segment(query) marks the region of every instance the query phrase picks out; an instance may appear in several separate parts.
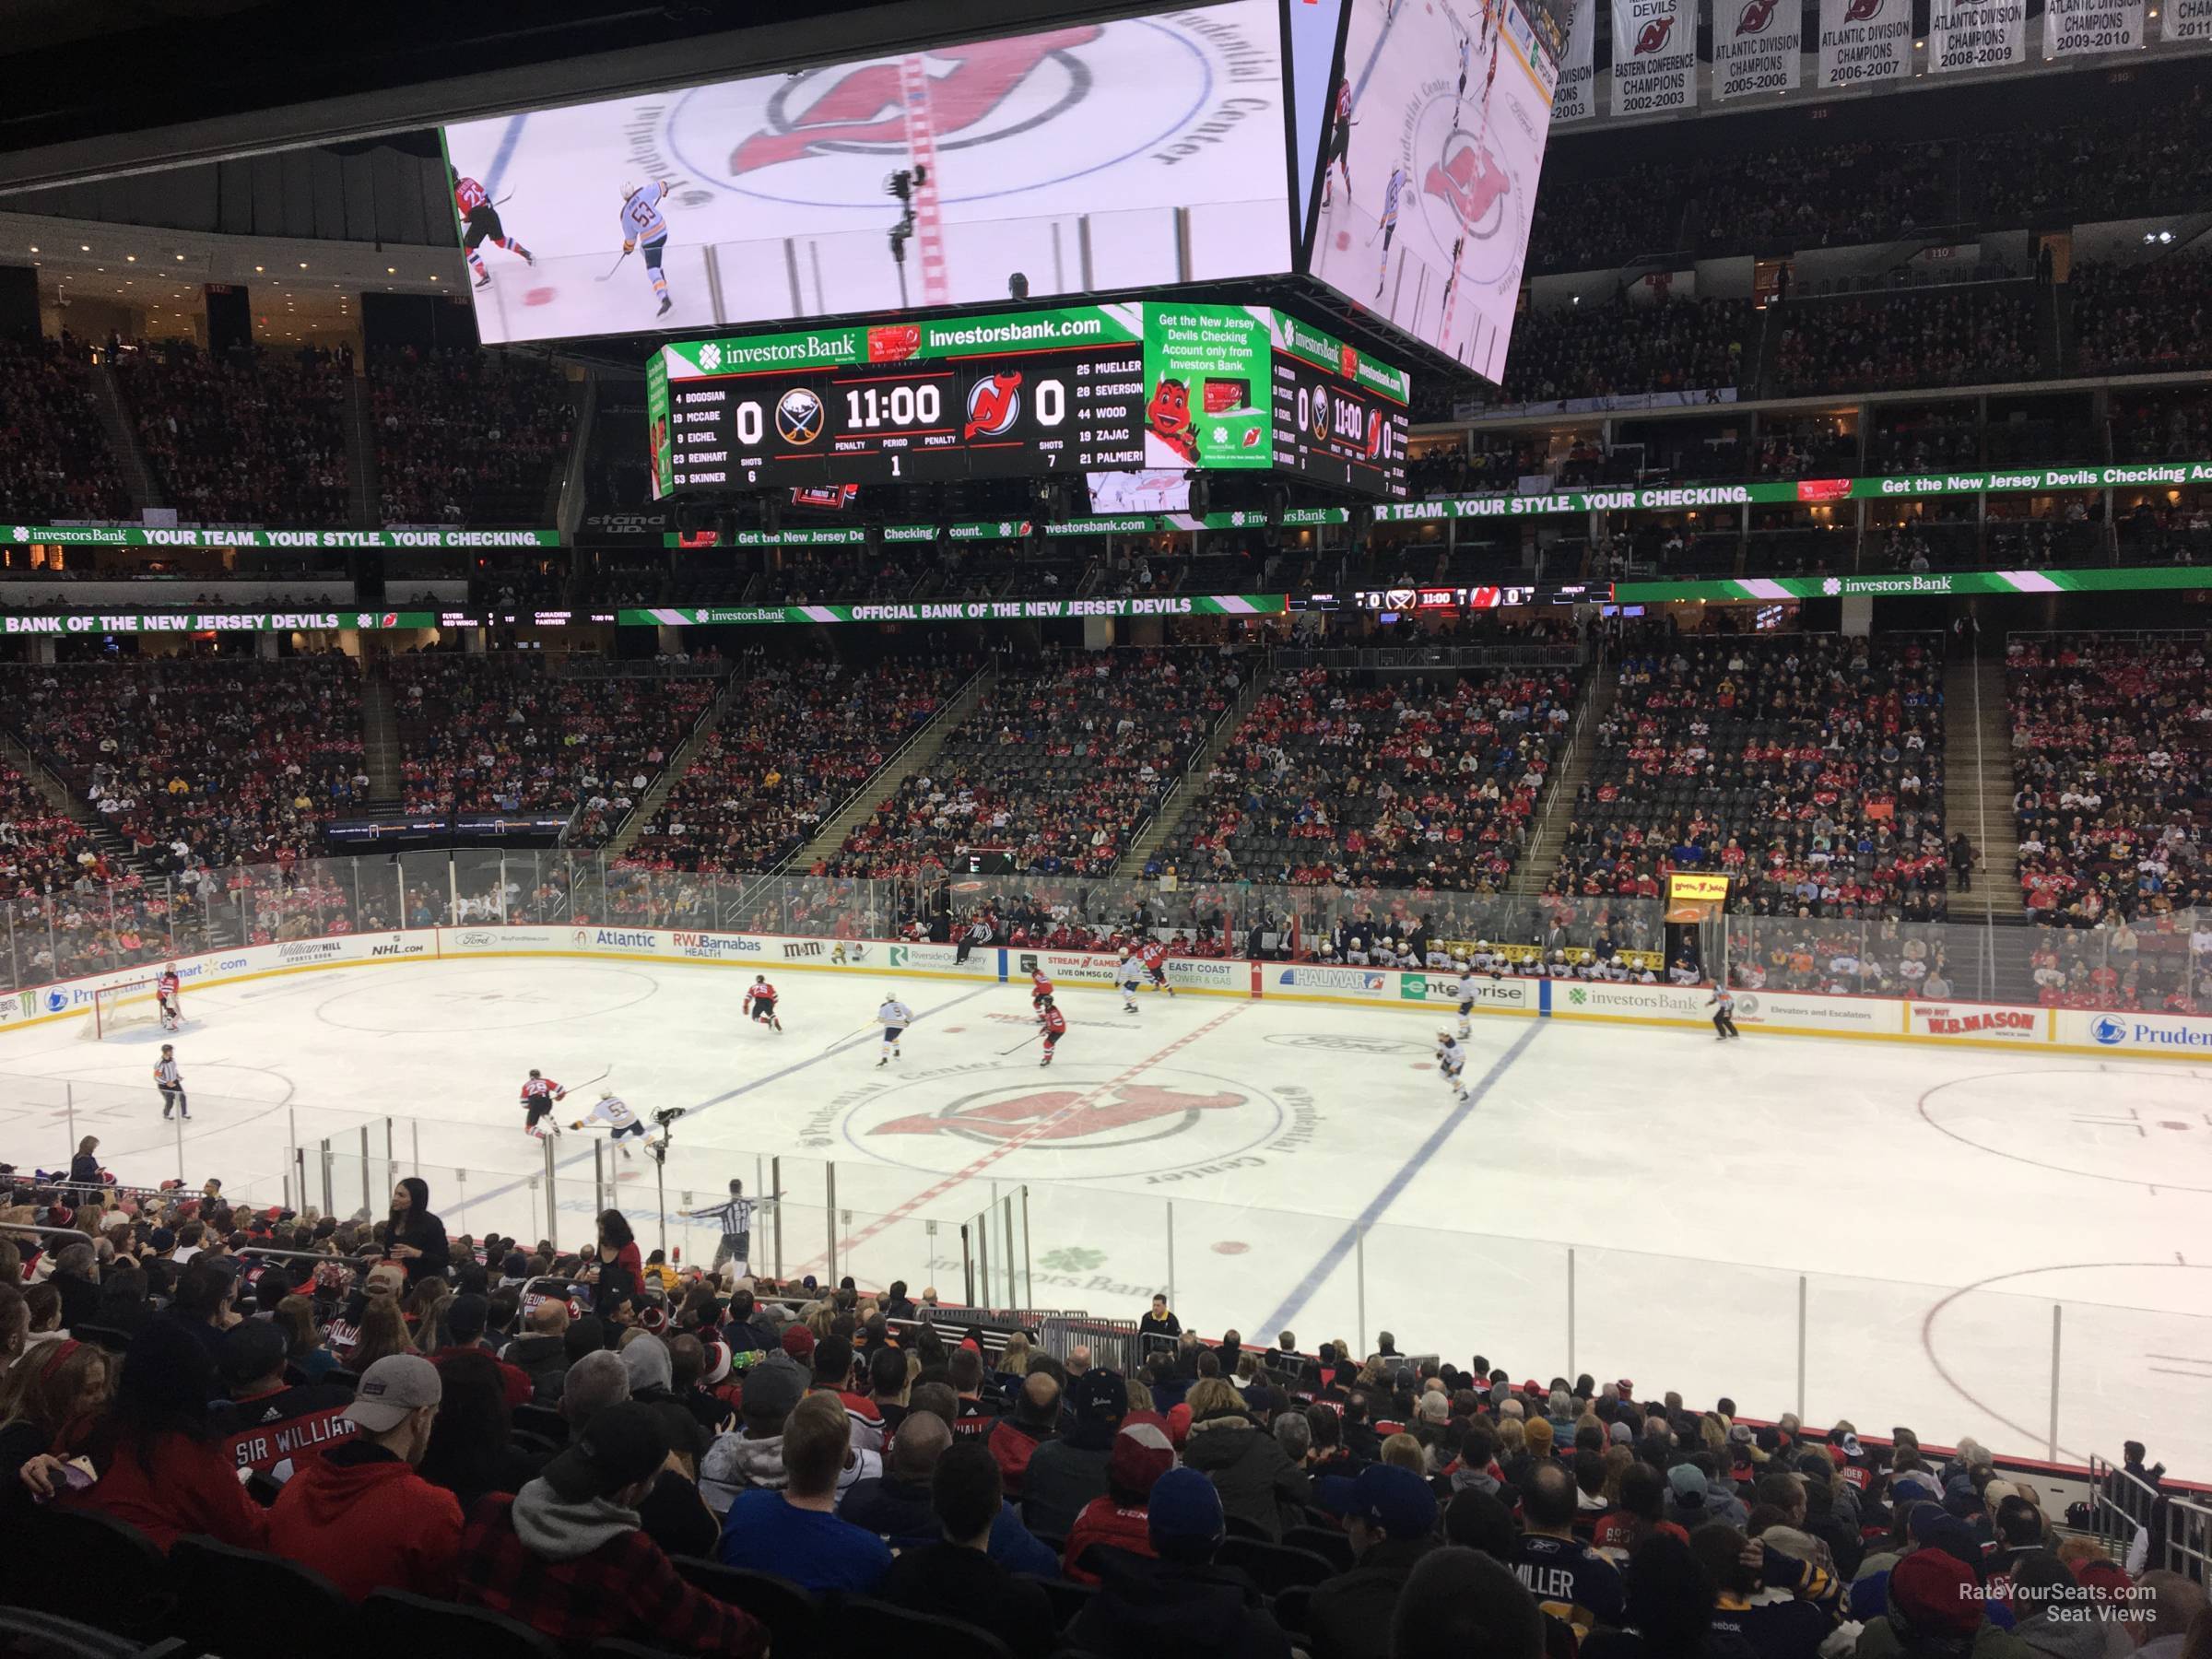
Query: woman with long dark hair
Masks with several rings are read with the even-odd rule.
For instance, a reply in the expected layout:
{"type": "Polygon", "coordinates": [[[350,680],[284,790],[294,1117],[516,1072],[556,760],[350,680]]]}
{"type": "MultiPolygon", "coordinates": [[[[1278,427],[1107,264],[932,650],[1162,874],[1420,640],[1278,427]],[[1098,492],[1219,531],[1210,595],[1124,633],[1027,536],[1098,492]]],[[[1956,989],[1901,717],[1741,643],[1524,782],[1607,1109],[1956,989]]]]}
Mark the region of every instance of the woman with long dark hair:
{"type": "Polygon", "coordinates": [[[443,1222],[429,1210],[427,1182],[418,1177],[406,1177],[398,1181],[393,1194],[384,1253],[386,1258],[402,1263],[410,1285],[423,1277],[450,1277],[450,1249],[443,1222]]]}
{"type": "Polygon", "coordinates": [[[418,1472],[424,1480],[453,1492],[465,1516],[479,1498],[493,1492],[514,1493],[536,1475],[540,1462],[512,1443],[510,1410],[499,1362],[480,1350],[456,1349],[441,1355],[436,1362],[443,1395],[418,1472]]]}
{"type": "Polygon", "coordinates": [[[594,1307],[609,1306],[618,1291],[634,1297],[642,1294],[642,1260],[630,1226],[619,1210],[610,1208],[600,1214],[597,1224],[597,1240],[594,1258],[597,1264],[594,1307]]]}
{"type": "Polygon", "coordinates": [[[235,1460],[225,1444],[208,1434],[209,1403],[219,1388],[206,1349],[176,1320],[150,1320],[135,1336],[124,1359],[112,1403],[88,1436],[88,1448],[99,1479],[63,1501],[99,1511],[135,1526],[165,1552],[183,1535],[205,1534],[242,1548],[265,1548],[266,1513],[249,1499],[238,1479],[235,1460]]]}
{"type": "Polygon", "coordinates": [[[65,1339],[39,1345],[29,1354],[16,1359],[0,1379],[0,1519],[18,1520],[29,1505],[29,1492],[18,1476],[25,1464],[42,1456],[66,1458],[82,1451],[92,1427],[107,1402],[114,1368],[105,1351],[90,1342],[65,1339]]]}

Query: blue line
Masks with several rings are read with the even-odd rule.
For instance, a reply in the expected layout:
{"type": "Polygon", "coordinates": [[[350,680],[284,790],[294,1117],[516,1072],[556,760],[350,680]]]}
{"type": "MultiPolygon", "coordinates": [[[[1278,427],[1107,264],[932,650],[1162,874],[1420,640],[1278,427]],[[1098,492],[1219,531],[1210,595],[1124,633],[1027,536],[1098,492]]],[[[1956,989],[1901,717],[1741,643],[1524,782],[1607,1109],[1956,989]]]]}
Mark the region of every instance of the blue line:
{"type": "Polygon", "coordinates": [[[488,199],[496,198],[503,171],[512,159],[523,130],[529,117],[526,112],[511,118],[496,149],[490,165],[483,180],[488,199]]]}
{"type": "Polygon", "coordinates": [[[1530,1020],[1524,1032],[1497,1059],[1464,1101],[1460,1101],[1354,1221],[1349,1225],[1286,1298],[1282,1306],[1255,1327],[1263,1331],[1279,1331],[1287,1328],[1339,1264],[1351,1253],[1360,1235],[1372,1227],[1523,1053],[1543,1028],[1540,1020],[1530,1020]]]}
{"type": "MultiPolygon", "coordinates": [[[[819,1053],[754,1079],[687,1109],[686,1117],[695,1116],[714,1106],[737,1098],[875,1039],[871,1030],[819,1053]]],[[[532,1178],[525,1177],[470,1196],[452,1213],[457,1216],[467,1208],[525,1188],[532,1178]]],[[[917,1018],[925,1018],[956,1006],[995,987],[993,982],[935,1006],[923,1010],[917,1018]]],[[[591,1154],[586,1150],[555,1165],[557,1171],[589,1160],[591,1154]]]]}

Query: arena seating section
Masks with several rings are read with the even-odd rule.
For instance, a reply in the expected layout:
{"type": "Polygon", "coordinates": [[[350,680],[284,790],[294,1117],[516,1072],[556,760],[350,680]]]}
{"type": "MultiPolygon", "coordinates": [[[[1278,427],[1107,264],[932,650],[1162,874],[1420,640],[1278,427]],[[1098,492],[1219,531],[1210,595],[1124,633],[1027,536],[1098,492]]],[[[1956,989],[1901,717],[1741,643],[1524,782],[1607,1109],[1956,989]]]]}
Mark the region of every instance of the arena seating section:
{"type": "Polygon", "coordinates": [[[123,354],[114,369],[135,422],[137,441],[168,502],[186,523],[313,526],[343,524],[350,506],[342,408],[352,376],[349,363],[327,354],[238,353],[219,359],[182,342],[167,341],[123,354]]]}
{"type": "Polygon", "coordinates": [[[976,668],[972,659],[895,659],[866,669],[848,670],[832,661],[742,665],[733,705],[645,824],[622,863],[627,866],[731,873],[766,870],[788,857],[817,831],[827,815],[870,777],[976,668]]]}
{"type": "Polygon", "coordinates": [[[1760,914],[1939,919],[1945,912],[1942,651],[1933,635],[1859,641],[1833,636],[1697,638],[1629,644],[1618,665],[1618,700],[1598,728],[1590,774],[1572,804],[1565,848],[1547,888],[1560,897],[1662,897],[1671,869],[1716,869],[1735,875],[1730,902],[1760,914]]]}
{"type": "Polygon", "coordinates": [[[404,801],[408,811],[574,815],[565,843],[582,851],[605,844],[713,702],[721,677],[693,674],[568,675],[544,657],[523,653],[475,656],[447,653],[401,657],[390,665],[401,742],[404,801]]]}
{"type": "Polygon", "coordinates": [[[382,522],[405,524],[460,523],[473,527],[546,524],[549,487],[567,462],[575,410],[571,386],[556,368],[525,357],[449,348],[425,351],[406,347],[375,354],[371,359],[370,378],[382,522]]]}
{"type": "Polygon", "coordinates": [[[1182,771],[1233,702],[1248,665],[1206,651],[1122,651],[1086,653],[1072,663],[1007,666],[974,712],[951,734],[921,775],[908,778],[845,841],[830,867],[833,874],[866,877],[911,874],[928,861],[947,868],[956,849],[1004,849],[1018,870],[1039,874],[1108,873],[1148,819],[1167,784],[1182,771]]]}
{"type": "Polygon", "coordinates": [[[2181,912],[2212,898],[2199,837],[2208,808],[2205,774],[2212,702],[2203,637],[2040,636],[2009,642],[2007,680],[2022,900],[2030,918],[2066,933],[2126,921],[2093,941],[2065,940],[2070,958],[2082,959],[2086,942],[2093,958],[2059,986],[2039,972],[2042,991],[2119,996],[2113,1006],[2158,1006],[2176,992],[2189,942],[2181,912]]]}
{"type": "Polygon", "coordinates": [[[269,865],[320,854],[322,822],[365,800],[359,682],[351,660],[335,653],[273,662],[183,656],[0,669],[6,721],[29,748],[130,843],[136,860],[150,872],[171,874],[233,864],[269,865]]]}
{"type": "Polygon", "coordinates": [[[1508,667],[1466,673],[1448,690],[1411,678],[1368,686],[1356,674],[1313,669],[1282,673],[1269,685],[1203,780],[1202,790],[1152,863],[1196,878],[1492,891],[1501,888],[1518,859],[1543,782],[1563,743],[1577,688],[1571,671],[1508,667]]]}
{"type": "Polygon", "coordinates": [[[43,524],[56,519],[109,520],[127,515],[128,502],[100,420],[81,352],[74,341],[40,340],[27,345],[0,339],[0,518],[43,524]]]}

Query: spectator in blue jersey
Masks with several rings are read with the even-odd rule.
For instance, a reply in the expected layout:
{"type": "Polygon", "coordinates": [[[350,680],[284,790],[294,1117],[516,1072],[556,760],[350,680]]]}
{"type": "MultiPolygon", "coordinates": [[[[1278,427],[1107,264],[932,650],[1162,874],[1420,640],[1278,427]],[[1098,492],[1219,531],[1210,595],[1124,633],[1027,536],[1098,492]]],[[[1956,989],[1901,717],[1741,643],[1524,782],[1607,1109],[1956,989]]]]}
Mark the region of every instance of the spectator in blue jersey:
{"type": "Polygon", "coordinates": [[[793,1407],[784,1424],[780,1449],[788,1484],[782,1491],[757,1487],[738,1493],[729,1507],[717,1554],[724,1564],[779,1574],[813,1592],[872,1593],[891,1566],[891,1551],[881,1538],[836,1516],[838,1485],[850,1447],[850,1424],[836,1394],[807,1394],[793,1407]]]}
{"type": "Polygon", "coordinates": [[[1544,1609],[1571,1625],[1579,1638],[1587,1638],[1595,1627],[1619,1624],[1625,1592],[1618,1570],[1571,1532],[1578,1507],[1574,1479],[1564,1466],[1549,1459],[1534,1465],[1523,1488],[1524,1533],[1515,1549],[1514,1573],[1544,1609]]]}
{"type": "Polygon", "coordinates": [[[1760,1659],[1816,1659],[1823,1643],[1835,1630],[1841,1582],[1811,1561],[1816,1547],[1809,1535],[1786,1526],[1770,1527],[1759,1540],[1748,1540],[1735,1528],[1711,1523],[1692,1535],[1691,1549],[1702,1571],[1717,1589],[1718,1598],[1712,1619],[1714,1630],[1741,1637],[1760,1659]]]}

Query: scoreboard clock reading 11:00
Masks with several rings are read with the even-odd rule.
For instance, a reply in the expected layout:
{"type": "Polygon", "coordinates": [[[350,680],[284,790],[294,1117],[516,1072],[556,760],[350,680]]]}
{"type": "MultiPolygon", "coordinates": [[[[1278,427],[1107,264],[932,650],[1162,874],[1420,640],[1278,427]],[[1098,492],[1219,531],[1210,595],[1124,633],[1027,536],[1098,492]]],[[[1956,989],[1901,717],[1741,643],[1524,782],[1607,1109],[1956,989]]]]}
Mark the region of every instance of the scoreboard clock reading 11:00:
{"type": "Polygon", "coordinates": [[[946,317],[668,344],[647,361],[648,406],[656,494],[777,489],[789,486],[929,481],[1171,467],[1284,469],[1379,494],[1403,496],[1407,377],[1294,320],[1263,307],[1144,302],[979,316],[946,317]],[[1337,418],[1328,443],[1283,428],[1293,417],[1276,364],[1283,353],[1294,356],[1300,380],[1326,379],[1337,418]]]}

